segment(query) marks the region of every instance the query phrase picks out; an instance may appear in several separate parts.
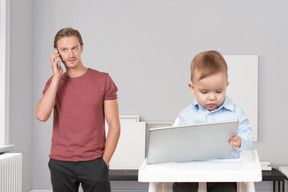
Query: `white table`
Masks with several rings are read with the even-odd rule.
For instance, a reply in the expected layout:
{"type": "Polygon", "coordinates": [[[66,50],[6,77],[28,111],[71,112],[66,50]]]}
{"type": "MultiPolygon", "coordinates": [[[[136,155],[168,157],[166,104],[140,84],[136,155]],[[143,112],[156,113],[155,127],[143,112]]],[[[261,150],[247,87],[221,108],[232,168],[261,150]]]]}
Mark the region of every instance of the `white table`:
{"type": "Polygon", "coordinates": [[[174,182],[200,182],[199,191],[206,191],[206,186],[205,182],[237,182],[237,191],[244,191],[246,192],[251,191],[255,191],[254,182],[258,182],[262,180],[262,173],[258,155],[256,150],[242,152],[239,159],[220,160],[198,161],[178,163],[169,163],[150,165],[146,164],[146,159],[142,164],[139,170],[138,175],[138,182],[149,182],[149,192],[167,192],[172,191],[172,186],[174,182]]]}

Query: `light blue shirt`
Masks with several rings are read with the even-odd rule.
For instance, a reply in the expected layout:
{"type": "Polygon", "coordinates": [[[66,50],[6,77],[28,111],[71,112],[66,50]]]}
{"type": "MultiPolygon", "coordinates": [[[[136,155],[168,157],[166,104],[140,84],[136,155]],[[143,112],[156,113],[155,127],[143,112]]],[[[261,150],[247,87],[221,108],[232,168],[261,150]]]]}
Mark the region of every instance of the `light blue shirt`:
{"type": "Polygon", "coordinates": [[[218,108],[212,111],[206,109],[199,105],[196,99],[195,99],[194,103],[190,105],[184,109],[179,113],[179,121],[178,125],[180,126],[185,125],[189,125],[205,123],[220,122],[230,121],[237,120],[240,122],[239,123],[236,134],[241,137],[241,145],[237,151],[233,146],[232,154],[229,158],[236,159],[240,157],[240,152],[246,150],[251,147],[253,143],[253,139],[251,127],[249,123],[249,119],[245,115],[244,111],[239,106],[234,104],[230,98],[226,96],[223,104],[218,108]]]}

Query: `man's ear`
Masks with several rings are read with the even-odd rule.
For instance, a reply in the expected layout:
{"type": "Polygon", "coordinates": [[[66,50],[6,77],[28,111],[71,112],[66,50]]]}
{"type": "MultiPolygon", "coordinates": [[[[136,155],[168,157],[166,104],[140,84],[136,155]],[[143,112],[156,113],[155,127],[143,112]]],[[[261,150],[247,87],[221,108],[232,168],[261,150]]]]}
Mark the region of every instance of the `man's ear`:
{"type": "Polygon", "coordinates": [[[188,85],[190,90],[192,94],[195,94],[195,90],[194,85],[192,82],[189,82],[188,85]]]}
{"type": "Polygon", "coordinates": [[[230,82],[228,81],[227,80],[226,88],[227,88],[230,82]]]}
{"type": "Polygon", "coordinates": [[[84,46],[84,45],[79,46],[81,47],[81,54],[82,54],[84,46]]]}

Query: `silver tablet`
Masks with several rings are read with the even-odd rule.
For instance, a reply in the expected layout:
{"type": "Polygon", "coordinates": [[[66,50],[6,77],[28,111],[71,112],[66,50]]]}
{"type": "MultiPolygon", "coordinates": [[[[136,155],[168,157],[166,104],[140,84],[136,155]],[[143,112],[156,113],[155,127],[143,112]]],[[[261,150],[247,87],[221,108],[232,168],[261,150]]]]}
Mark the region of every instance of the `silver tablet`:
{"type": "Polygon", "coordinates": [[[147,164],[154,164],[172,162],[180,162],[200,160],[216,159],[221,158],[225,158],[230,156],[232,151],[232,146],[228,144],[229,141],[236,133],[238,125],[238,121],[230,121],[228,122],[221,122],[213,123],[201,124],[186,126],[178,126],[157,128],[153,128],[149,130],[148,148],[147,160],[147,164]]]}

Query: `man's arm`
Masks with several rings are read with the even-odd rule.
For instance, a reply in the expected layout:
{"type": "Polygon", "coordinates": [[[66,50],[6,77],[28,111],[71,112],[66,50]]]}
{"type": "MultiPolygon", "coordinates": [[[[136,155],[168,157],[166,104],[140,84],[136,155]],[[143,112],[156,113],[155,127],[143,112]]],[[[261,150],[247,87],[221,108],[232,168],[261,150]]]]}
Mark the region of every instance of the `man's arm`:
{"type": "Polygon", "coordinates": [[[109,165],[109,163],[115,150],[117,146],[118,141],[120,136],[120,125],[119,118],[118,105],[118,101],[116,100],[105,100],[104,103],[104,111],[107,123],[108,123],[108,133],[106,141],[105,148],[103,156],[103,159],[106,163],[108,167],[109,165]]]}
{"type": "Polygon", "coordinates": [[[39,102],[37,104],[35,108],[35,111],[36,117],[39,121],[43,121],[43,122],[48,120],[50,116],[55,105],[55,101],[59,80],[53,77],[50,85],[39,102]]]}
{"type": "Polygon", "coordinates": [[[49,118],[55,105],[55,101],[58,85],[63,74],[63,70],[62,68],[58,69],[57,65],[58,59],[55,60],[54,58],[59,58],[59,56],[58,52],[54,52],[50,57],[51,66],[53,71],[53,77],[50,85],[39,102],[37,104],[35,108],[35,110],[36,118],[41,121],[47,121],[49,118]]]}

